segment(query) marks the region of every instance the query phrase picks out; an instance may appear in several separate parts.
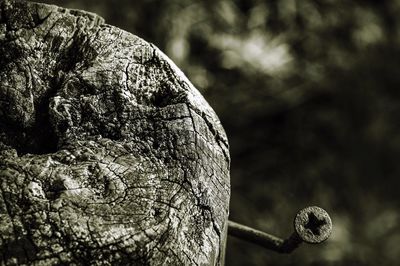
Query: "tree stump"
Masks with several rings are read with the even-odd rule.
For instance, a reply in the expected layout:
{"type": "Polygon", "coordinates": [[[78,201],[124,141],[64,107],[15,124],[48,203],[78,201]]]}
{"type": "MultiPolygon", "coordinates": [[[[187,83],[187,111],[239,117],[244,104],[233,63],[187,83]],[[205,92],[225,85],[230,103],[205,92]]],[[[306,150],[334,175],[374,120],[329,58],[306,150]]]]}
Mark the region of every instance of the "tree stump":
{"type": "Polygon", "coordinates": [[[134,35],[104,23],[103,19],[93,13],[22,1],[5,1],[1,3],[0,26],[0,265],[218,265],[222,264],[230,195],[228,142],[223,129],[215,113],[184,75],[159,49],[134,35]]]}

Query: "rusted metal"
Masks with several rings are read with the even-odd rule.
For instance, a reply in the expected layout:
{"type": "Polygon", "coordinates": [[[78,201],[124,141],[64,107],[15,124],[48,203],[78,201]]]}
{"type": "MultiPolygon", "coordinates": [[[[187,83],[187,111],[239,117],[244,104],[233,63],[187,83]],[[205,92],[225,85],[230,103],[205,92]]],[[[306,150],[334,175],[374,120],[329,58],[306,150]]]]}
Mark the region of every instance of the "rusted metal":
{"type": "Polygon", "coordinates": [[[229,220],[228,223],[228,234],[230,235],[247,241],[264,247],[271,250],[281,253],[290,253],[298,247],[303,242],[314,244],[320,243],[326,240],[330,236],[332,229],[332,222],[327,212],[321,208],[316,206],[312,206],[300,210],[295,217],[294,222],[294,227],[295,231],[291,236],[286,239],[283,239],[261,231],[229,220]]]}
{"type": "Polygon", "coordinates": [[[303,241],[307,243],[314,244],[320,243],[328,239],[331,233],[332,229],[332,222],[330,217],[327,212],[323,209],[319,207],[315,206],[311,206],[303,209],[298,212],[296,216],[294,221],[294,225],[295,231],[303,241]]]}
{"type": "Polygon", "coordinates": [[[281,247],[285,241],[285,240],[275,236],[266,233],[252,228],[235,222],[228,220],[228,234],[253,243],[275,251],[280,252],[281,247]]]}

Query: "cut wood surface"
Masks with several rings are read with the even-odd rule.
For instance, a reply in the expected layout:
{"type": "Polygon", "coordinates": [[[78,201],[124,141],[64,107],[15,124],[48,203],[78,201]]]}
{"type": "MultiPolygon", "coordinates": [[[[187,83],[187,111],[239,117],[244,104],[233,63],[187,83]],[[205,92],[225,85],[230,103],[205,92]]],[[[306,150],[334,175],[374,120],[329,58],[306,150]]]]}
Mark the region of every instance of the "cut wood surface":
{"type": "Polygon", "coordinates": [[[0,265],[222,265],[230,196],[228,141],[223,129],[215,113],[184,75],[159,49],[134,35],[104,23],[103,19],[92,13],[21,1],[5,1],[1,3],[0,22],[0,265]]]}

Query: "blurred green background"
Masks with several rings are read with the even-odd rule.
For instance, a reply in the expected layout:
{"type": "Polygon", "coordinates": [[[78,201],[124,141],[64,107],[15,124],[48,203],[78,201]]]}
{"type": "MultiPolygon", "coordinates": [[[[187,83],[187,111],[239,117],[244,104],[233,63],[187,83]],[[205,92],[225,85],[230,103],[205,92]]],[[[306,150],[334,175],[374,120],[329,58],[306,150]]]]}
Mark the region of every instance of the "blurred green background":
{"type": "Polygon", "coordinates": [[[226,265],[399,265],[400,249],[400,199],[399,195],[400,157],[400,8],[400,1],[292,0],[196,0],[144,0],[140,1],[70,0],[44,2],[96,12],[105,18],[107,22],[133,33],[156,45],[173,59],[205,97],[220,117],[230,140],[232,161],[231,170],[232,195],[230,211],[231,219],[283,237],[288,236],[292,229],[292,220],[297,210],[309,205],[320,205],[331,214],[335,230],[327,242],[318,246],[303,246],[290,255],[280,255],[251,244],[228,237],[226,265]]]}

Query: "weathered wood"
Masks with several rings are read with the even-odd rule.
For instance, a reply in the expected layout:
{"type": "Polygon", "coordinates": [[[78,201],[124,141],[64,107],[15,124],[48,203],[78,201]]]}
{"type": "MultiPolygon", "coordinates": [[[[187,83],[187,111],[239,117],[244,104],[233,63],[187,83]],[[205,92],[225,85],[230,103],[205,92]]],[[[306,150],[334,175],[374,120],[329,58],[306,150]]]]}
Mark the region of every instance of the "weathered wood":
{"type": "Polygon", "coordinates": [[[226,136],[216,115],[199,93],[176,66],[157,48],[136,36],[104,23],[103,19],[94,14],[36,3],[6,1],[1,3],[0,24],[0,265],[197,265],[217,265],[221,263],[226,230],[230,192],[229,173],[229,154],[226,136]]]}

